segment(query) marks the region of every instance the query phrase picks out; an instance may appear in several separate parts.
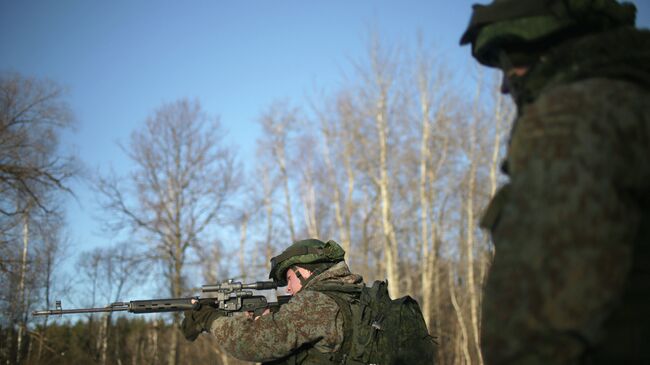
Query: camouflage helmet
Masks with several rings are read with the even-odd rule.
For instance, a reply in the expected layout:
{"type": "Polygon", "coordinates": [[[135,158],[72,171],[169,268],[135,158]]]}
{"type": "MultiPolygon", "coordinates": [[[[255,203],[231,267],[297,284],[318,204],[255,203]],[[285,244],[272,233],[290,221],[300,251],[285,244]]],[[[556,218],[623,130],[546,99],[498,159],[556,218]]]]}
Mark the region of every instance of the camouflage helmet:
{"type": "Polygon", "coordinates": [[[330,263],[340,262],[344,259],[345,251],[335,241],[331,240],[326,242],[316,239],[306,239],[295,242],[280,254],[271,259],[271,269],[269,278],[274,280],[280,286],[287,285],[286,278],[286,272],[291,266],[303,264],[330,263]]]}
{"type": "Polygon", "coordinates": [[[470,22],[460,41],[461,45],[472,43],[472,55],[482,64],[492,67],[499,67],[502,51],[518,49],[523,57],[527,55],[535,54],[536,48],[542,47],[544,42],[554,37],[576,33],[595,32],[627,25],[633,26],[635,22],[636,9],[634,5],[627,3],[619,3],[615,0],[495,0],[490,5],[475,4],[470,22]]]}

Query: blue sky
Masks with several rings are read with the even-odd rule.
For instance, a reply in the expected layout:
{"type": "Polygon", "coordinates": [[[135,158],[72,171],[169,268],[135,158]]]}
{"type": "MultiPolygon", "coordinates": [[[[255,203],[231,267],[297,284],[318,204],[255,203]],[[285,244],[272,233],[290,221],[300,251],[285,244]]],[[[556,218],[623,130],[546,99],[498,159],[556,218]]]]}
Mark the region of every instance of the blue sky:
{"type": "MultiPolygon", "coordinates": [[[[333,90],[341,83],[342,73],[350,70],[350,60],[364,58],[369,30],[375,30],[390,43],[415,44],[417,32],[421,31],[427,43],[448,54],[450,63],[457,69],[468,70],[473,63],[468,48],[458,47],[458,40],[469,19],[472,0],[427,1],[405,0],[224,1],[118,0],[105,1],[73,0],[0,0],[0,71],[14,71],[25,75],[49,78],[68,88],[68,100],[78,119],[77,131],[65,135],[65,146],[76,150],[90,171],[106,171],[111,166],[123,173],[130,168],[128,160],[117,145],[118,141],[127,142],[129,134],[161,103],[184,97],[197,98],[211,115],[219,115],[229,134],[228,142],[238,148],[240,158],[247,164],[252,164],[258,129],[255,119],[274,100],[287,98],[299,104],[316,90],[333,90]]],[[[110,243],[110,238],[99,234],[99,225],[93,220],[94,196],[85,184],[78,182],[73,185],[79,199],[68,204],[68,216],[70,235],[76,248],[82,250],[110,243]]],[[[638,24],[647,27],[650,23],[650,1],[637,0],[638,24]]]]}

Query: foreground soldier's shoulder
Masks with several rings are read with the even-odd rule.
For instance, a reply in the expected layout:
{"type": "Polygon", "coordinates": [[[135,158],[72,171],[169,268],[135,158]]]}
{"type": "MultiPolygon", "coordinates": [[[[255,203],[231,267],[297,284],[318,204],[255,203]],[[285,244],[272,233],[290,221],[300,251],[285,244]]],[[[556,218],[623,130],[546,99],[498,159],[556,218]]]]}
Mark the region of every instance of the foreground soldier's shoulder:
{"type": "MultiPolygon", "coordinates": [[[[635,84],[624,81],[602,78],[593,78],[557,86],[543,92],[537,100],[525,106],[513,135],[511,153],[517,154],[519,150],[526,151],[536,148],[530,141],[540,140],[545,151],[550,153],[554,150],[546,147],[548,143],[563,146],[553,152],[561,155],[569,152],[563,147],[571,147],[580,141],[585,142],[594,141],[598,138],[611,139],[622,133],[616,132],[637,129],[639,120],[631,115],[643,113],[644,103],[649,103],[648,94],[635,84]],[[585,138],[576,139],[579,134],[585,138]]],[[[516,165],[516,161],[511,161],[512,165],[516,165]]]]}
{"type": "Polygon", "coordinates": [[[602,116],[602,112],[609,110],[616,111],[623,105],[634,104],[639,98],[648,97],[648,93],[640,86],[627,81],[604,78],[591,78],[552,87],[543,92],[537,100],[525,107],[524,118],[531,119],[539,117],[543,118],[570,114],[576,117],[588,117],[592,115],[602,116]]]}

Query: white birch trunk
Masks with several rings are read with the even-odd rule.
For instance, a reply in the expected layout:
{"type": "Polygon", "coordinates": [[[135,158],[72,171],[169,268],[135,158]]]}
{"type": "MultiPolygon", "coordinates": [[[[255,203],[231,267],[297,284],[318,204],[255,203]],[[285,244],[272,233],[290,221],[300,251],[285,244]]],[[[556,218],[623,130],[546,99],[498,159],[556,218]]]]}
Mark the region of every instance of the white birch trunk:
{"type": "Polygon", "coordinates": [[[470,167],[468,179],[467,194],[465,208],[465,214],[467,218],[466,235],[467,267],[467,279],[468,293],[470,301],[470,318],[472,326],[472,333],[476,352],[478,357],[479,365],[483,365],[483,360],[480,345],[480,331],[478,310],[479,296],[477,289],[474,268],[475,263],[474,250],[475,227],[474,198],[476,194],[476,173],[478,162],[477,146],[478,142],[477,135],[477,131],[479,120],[478,109],[478,105],[480,98],[480,92],[481,86],[479,82],[477,89],[476,103],[473,123],[470,127],[470,151],[469,153],[470,167]]]}
{"type": "Polygon", "coordinates": [[[333,141],[331,130],[327,126],[328,121],[321,117],[321,131],[325,139],[323,145],[323,155],[327,170],[331,178],[332,189],[334,195],[333,199],[334,205],[335,220],[339,234],[339,239],[344,250],[348,255],[348,260],[350,253],[350,242],[349,227],[347,227],[343,217],[343,210],[341,205],[342,197],[341,188],[337,180],[335,170],[333,166],[329,145],[331,145],[333,141]]]}
{"type": "Polygon", "coordinates": [[[319,238],[319,230],[318,223],[316,215],[316,197],[315,190],[312,177],[311,172],[307,170],[304,172],[305,176],[305,185],[307,185],[303,187],[303,192],[302,197],[304,209],[304,216],[307,227],[309,237],[315,238],[319,238]]]}
{"type": "Polygon", "coordinates": [[[266,239],[265,252],[266,258],[265,265],[267,273],[271,269],[270,265],[270,261],[272,257],[273,253],[272,247],[273,233],[273,214],[272,193],[272,189],[270,180],[268,175],[268,171],[264,167],[263,172],[264,195],[265,194],[264,200],[266,215],[266,239]]]}
{"type": "Polygon", "coordinates": [[[464,359],[464,364],[471,364],[471,356],[469,350],[469,344],[468,333],[462,311],[462,309],[459,304],[456,296],[453,277],[453,271],[451,263],[450,263],[448,268],[449,272],[448,276],[449,280],[449,285],[450,297],[457,319],[461,332],[461,341],[460,345],[464,359]]]}
{"type": "Polygon", "coordinates": [[[247,278],[248,268],[246,254],[245,252],[246,246],[248,219],[248,216],[245,214],[242,218],[240,229],[240,241],[238,257],[239,259],[239,268],[243,282],[247,282],[247,278]]]}
{"type": "Polygon", "coordinates": [[[19,285],[20,301],[18,306],[19,310],[20,321],[17,336],[17,347],[16,360],[19,365],[22,360],[22,341],[26,328],[23,314],[25,310],[25,296],[26,298],[25,280],[27,265],[27,259],[29,240],[29,206],[23,214],[23,249],[21,263],[21,272],[19,285]]]}
{"type": "Polygon", "coordinates": [[[107,363],[108,336],[108,334],[111,318],[110,314],[106,314],[101,326],[100,333],[101,342],[100,347],[100,361],[102,365],[106,365],[107,363]]]}
{"type": "MultiPolygon", "coordinates": [[[[420,239],[421,243],[421,272],[422,292],[423,308],[424,318],[428,328],[430,328],[431,318],[431,306],[432,299],[431,295],[432,279],[431,255],[436,253],[432,253],[429,247],[428,217],[429,207],[427,195],[427,168],[430,157],[429,148],[429,131],[430,127],[429,116],[429,104],[427,90],[421,86],[422,132],[420,151],[420,164],[419,168],[420,172],[419,189],[421,235],[420,239]]],[[[421,85],[424,81],[420,80],[421,85]]]]}
{"type": "MultiPolygon", "coordinates": [[[[382,90],[380,98],[378,102],[375,120],[379,141],[379,150],[380,154],[379,165],[379,179],[378,183],[380,192],[381,212],[381,219],[384,236],[384,250],[389,290],[392,297],[395,298],[402,296],[402,292],[400,284],[398,253],[395,233],[392,218],[391,196],[389,184],[387,156],[388,142],[388,127],[386,119],[386,91],[382,90]]],[[[383,83],[379,82],[380,86],[383,83]]]]}
{"type": "Polygon", "coordinates": [[[286,168],[286,164],[284,152],[284,146],[283,146],[277,150],[276,154],[276,158],[280,169],[283,189],[285,201],[285,212],[287,216],[287,223],[290,234],[291,241],[294,242],[296,241],[295,227],[294,228],[290,191],[289,184],[289,180],[286,168]]]}
{"type": "Polygon", "coordinates": [[[492,154],[490,168],[490,197],[494,196],[497,186],[498,161],[501,144],[502,114],[503,95],[497,90],[496,95],[497,99],[495,103],[495,113],[494,117],[495,125],[495,130],[493,143],[492,148],[492,154]]]}

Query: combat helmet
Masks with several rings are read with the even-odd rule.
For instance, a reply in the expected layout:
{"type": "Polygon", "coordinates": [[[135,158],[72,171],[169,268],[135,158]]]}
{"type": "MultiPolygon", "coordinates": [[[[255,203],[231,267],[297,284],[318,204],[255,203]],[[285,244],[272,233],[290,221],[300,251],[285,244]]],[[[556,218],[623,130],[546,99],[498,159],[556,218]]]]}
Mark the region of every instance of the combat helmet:
{"type": "Polygon", "coordinates": [[[510,65],[525,65],[530,57],[536,57],[536,51],[544,47],[556,37],[561,37],[600,31],[625,26],[633,26],[635,22],[636,10],[634,5],[627,3],[619,3],[615,0],[494,0],[491,4],[485,5],[475,4],[470,22],[460,41],[461,45],[472,43],[472,55],[481,63],[487,66],[503,68],[503,52],[515,50],[519,52],[508,52],[510,56],[515,53],[515,60],[509,60],[510,65]]]}
{"type": "Polygon", "coordinates": [[[325,242],[314,238],[297,241],[295,242],[280,254],[271,259],[271,269],[269,278],[274,280],[280,286],[287,285],[286,278],[286,273],[289,268],[295,265],[301,266],[307,268],[311,271],[315,268],[323,269],[332,265],[337,262],[343,261],[345,252],[338,243],[332,240],[325,242]]]}

